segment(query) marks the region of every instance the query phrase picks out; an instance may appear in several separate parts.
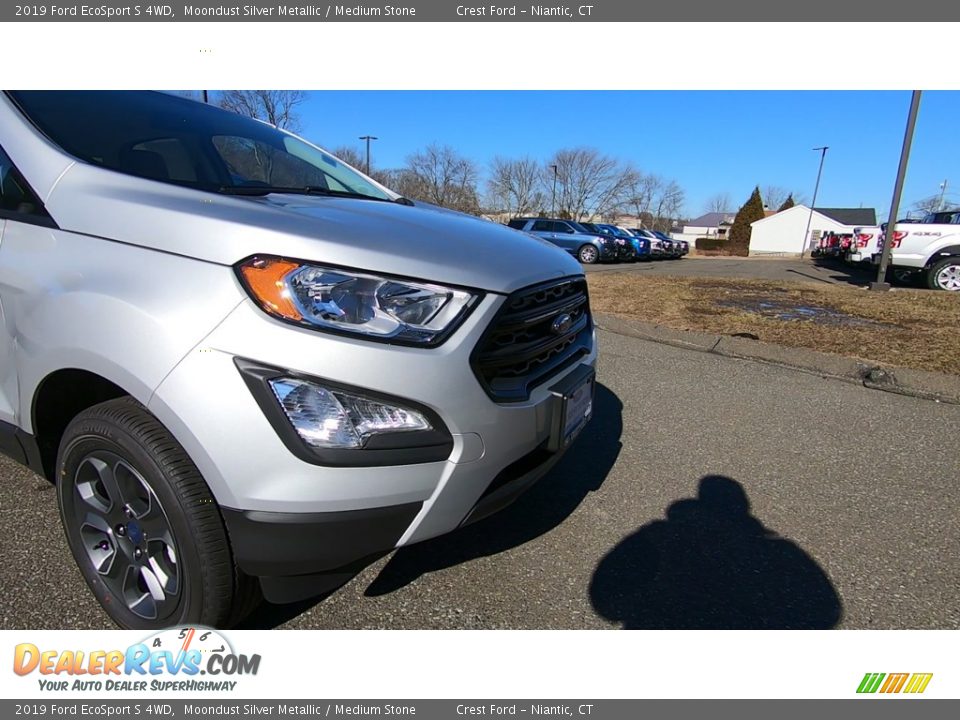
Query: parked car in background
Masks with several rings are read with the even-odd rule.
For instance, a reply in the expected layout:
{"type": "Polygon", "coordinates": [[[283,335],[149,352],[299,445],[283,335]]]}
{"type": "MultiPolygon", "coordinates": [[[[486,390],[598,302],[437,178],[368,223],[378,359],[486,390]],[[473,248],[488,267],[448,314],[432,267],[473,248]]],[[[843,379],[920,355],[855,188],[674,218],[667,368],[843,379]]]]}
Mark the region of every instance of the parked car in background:
{"type": "MultiPolygon", "coordinates": [[[[894,228],[891,239],[890,268],[895,275],[899,273],[898,279],[907,280],[914,278],[911,273],[919,273],[916,279],[931,289],[958,292],[960,288],[960,207],[950,210],[930,213],[919,223],[906,223],[899,221],[894,228]]],[[[881,226],[885,234],[887,229],[881,226]]]]}
{"type": "Polygon", "coordinates": [[[649,238],[635,234],[625,227],[617,226],[617,229],[629,236],[634,246],[637,255],[637,259],[641,261],[648,261],[652,259],[651,250],[651,242],[649,238]]]}
{"type": "Polygon", "coordinates": [[[616,226],[603,223],[578,223],[588,230],[614,239],[618,246],[618,260],[629,262],[635,262],[638,258],[638,254],[632,238],[629,234],[621,232],[616,226]]]}
{"type": "Polygon", "coordinates": [[[675,240],[665,233],[658,231],[653,231],[656,236],[662,240],[669,241],[674,244],[675,247],[678,247],[678,255],[681,257],[689,253],[689,242],[685,240],[675,240]]]}
{"type": "Polygon", "coordinates": [[[672,259],[680,256],[677,248],[675,248],[675,241],[669,238],[664,239],[658,236],[651,230],[640,228],[632,228],[631,231],[642,237],[646,237],[651,243],[651,255],[653,259],[672,259]]]}
{"type": "Polygon", "coordinates": [[[614,238],[597,232],[591,232],[577,222],[561,219],[522,217],[512,219],[507,223],[508,227],[528,233],[549,241],[573,255],[583,264],[592,264],[603,261],[615,261],[620,259],[621,247],[614,238]]]}

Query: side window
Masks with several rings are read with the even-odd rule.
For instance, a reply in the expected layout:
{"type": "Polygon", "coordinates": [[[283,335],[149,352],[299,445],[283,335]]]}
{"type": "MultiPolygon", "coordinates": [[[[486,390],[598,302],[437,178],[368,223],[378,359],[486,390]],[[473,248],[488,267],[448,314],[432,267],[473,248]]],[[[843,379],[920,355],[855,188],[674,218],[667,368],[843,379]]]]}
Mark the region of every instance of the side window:
{"type": "Polygon", "coordinates": [[[508,227],[515,229],[522,230],[526,224],[527,221],[520,219],[513,219],[508,222],[508,227]]]}
{"type": "Polygon", "coordinates": [[[533,231],[549,232],[553,232],[553,225],[555,224],[548,221],[544,221],[536,221],[531,229],[533,231]]]}
{"type": "Polygon", "coordinates": [[[43,206],[5,152],[0,147],[0,216],[15,219],[30,221],[44,221],[49,222],[50,219],[43,206]]]}
{"type": "Polygon", "coordinates": [[[574,230],[570,226],[565,223],[559,222],[554,223],[555,227],[555,232],[563,233],[568,234],[573,234],[574,230]]]}

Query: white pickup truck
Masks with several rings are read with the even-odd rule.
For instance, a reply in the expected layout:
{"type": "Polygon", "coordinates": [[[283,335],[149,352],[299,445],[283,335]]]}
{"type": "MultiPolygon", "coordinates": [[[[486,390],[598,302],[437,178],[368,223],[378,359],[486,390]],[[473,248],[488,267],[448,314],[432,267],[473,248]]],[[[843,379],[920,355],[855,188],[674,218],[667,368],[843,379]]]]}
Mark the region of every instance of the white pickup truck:
{"type": "MultiPolygon", "coordinates": [[[[890,263],[891,273],[902,282],[918,280],[931,289],[960,291],[960,208],[947,211],[930,213],[919,223],[897,223],[892,234],[890,263]]],[[[854,261],[863,261],[869,259],[875,263],[879,262],[883,235],[886,229],[885,225],[878,227],[855,227],[855,242],[848,259],[854,261]]]]}

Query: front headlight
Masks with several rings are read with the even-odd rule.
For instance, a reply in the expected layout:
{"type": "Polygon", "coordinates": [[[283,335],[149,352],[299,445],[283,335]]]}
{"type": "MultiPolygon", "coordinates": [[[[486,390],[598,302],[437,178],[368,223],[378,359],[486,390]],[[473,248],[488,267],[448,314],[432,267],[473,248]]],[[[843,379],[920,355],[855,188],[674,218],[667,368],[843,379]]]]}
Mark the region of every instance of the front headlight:
{"type": "Polygon", "coordinates": [[[238,273],[251,297],[268,313],[284,320],[313,328],[358,335],[391,342],[427,346],[439,344],[463,321],[480,296],[465,290],[374,275],[271,257],[255,257],[238,266],[238,273]]]}

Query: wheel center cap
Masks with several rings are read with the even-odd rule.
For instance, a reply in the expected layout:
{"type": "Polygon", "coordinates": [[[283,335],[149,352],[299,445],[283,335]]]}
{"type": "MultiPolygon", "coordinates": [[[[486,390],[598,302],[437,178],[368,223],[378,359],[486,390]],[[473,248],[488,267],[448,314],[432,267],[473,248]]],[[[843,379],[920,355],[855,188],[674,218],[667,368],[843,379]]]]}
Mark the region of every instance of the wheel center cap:
{"type": "Polygon", "coordinates": [[[143,540],[143,530],[137,521],[132,521],[127,524],[127,530],[128,536],[133,543],[138,544],[143,540]]]}

